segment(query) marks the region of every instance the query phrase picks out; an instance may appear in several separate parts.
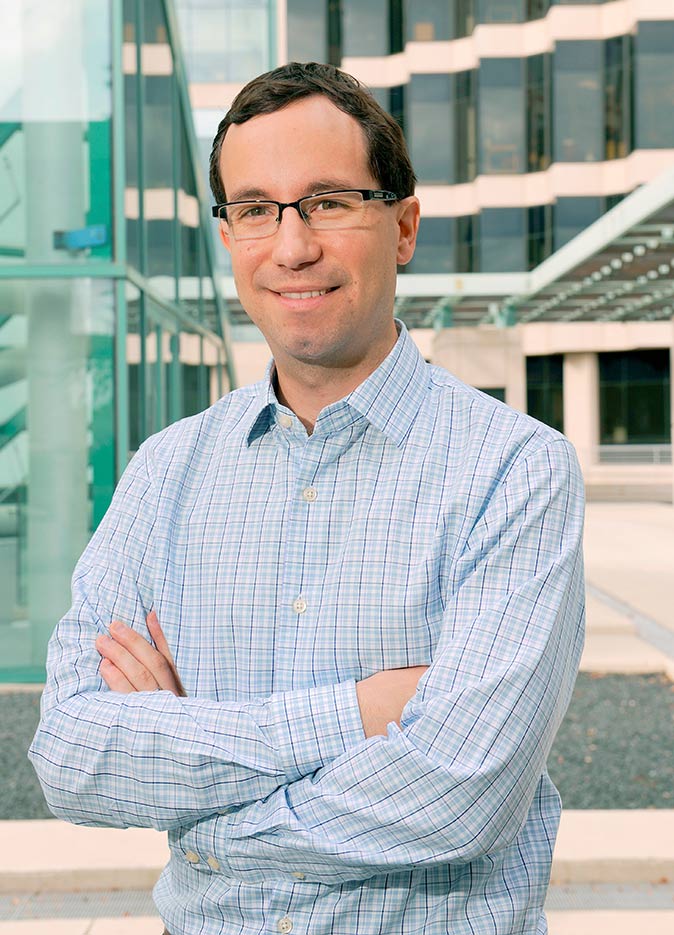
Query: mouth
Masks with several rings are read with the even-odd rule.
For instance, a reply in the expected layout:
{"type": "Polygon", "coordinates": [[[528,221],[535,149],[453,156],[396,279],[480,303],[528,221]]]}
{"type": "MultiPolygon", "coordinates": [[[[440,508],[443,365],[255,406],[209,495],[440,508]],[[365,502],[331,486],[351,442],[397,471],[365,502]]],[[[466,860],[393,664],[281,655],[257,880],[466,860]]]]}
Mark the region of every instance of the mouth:
{"type": "Polygon", "coordinates": [[[339,287],[329,287],[329,288],[317,290],[295,291],[277,291],[278,295],[285,299],[296,300],[304,300],[321,297],[336,290],[339,287]]]}

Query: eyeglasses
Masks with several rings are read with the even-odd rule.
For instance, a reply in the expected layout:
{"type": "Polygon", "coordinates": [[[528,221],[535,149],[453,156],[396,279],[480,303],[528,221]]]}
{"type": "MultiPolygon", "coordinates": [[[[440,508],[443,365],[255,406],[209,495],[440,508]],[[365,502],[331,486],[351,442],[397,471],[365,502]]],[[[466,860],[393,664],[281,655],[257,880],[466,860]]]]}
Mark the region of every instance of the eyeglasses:
{"type": "Polygon", "coordinates": [[[320,193],[287,203],[269,200],[236,201],[219,204],[212,207],[213,216],[219,219],[224,231],[236,240],[257,239],[273,235],[278,228],[284,210],[290,207],[295,208],[307,226],[313,230],[333,230],[354,228],[360,226],[368,201],[391,202],[399,200],[393,192],[380,190],[340,190],[320,193]]]}

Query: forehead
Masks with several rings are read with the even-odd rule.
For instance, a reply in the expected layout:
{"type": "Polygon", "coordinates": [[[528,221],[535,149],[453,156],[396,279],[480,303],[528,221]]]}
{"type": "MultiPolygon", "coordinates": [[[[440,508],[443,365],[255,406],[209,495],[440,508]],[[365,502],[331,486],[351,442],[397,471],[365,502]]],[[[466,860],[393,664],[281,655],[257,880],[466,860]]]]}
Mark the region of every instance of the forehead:
{"type": "Polygon", "coordinates": [[[359,123],[323,96],[312,96],[291,104],[276,112],[255,117],[242,124],[230,126],[224,139],[220,159],[220,169],[228,200],[232,200],[253,191],[280,199],[294,198],[309,193],[313,180],[335,179],[336,187],[371,187],[377,184],[369,170],[366,137],[359,123]]]}

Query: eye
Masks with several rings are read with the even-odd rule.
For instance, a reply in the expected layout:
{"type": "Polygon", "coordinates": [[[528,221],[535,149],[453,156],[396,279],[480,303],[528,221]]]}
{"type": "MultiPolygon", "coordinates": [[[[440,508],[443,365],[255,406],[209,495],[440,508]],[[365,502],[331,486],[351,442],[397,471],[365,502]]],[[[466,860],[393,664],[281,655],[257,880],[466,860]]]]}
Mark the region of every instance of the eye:
{"type": "Polygon", "coordinates": [[[265,203],[246,203],[237,206],[233,206],[228,209],[229,219],[234,222],[249,221],[253,221],[267,218],[274,215],[277,206],[265,203]]]}

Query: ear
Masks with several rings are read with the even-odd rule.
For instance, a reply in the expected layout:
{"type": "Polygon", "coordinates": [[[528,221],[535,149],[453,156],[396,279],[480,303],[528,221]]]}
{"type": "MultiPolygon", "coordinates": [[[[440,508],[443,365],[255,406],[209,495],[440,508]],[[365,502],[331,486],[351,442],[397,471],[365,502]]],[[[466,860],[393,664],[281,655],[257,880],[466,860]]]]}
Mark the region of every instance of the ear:
{"type": "Polygon", "coordinates": [[[398,226],[399,234],[398,238],[397,265],[405,265],[410,261],[414,253],[420,218],[420,202],[416,196],[410,196],[398,202],[395,206],[398,213],[398,226]]]}
{"type": "Polygon", "coordinates": [[[231,246],[230,239],[229,235],[225,233],[222,224],[218,223],[218,228],[220,237],[226,249],[231,253],[231,246]]]}

